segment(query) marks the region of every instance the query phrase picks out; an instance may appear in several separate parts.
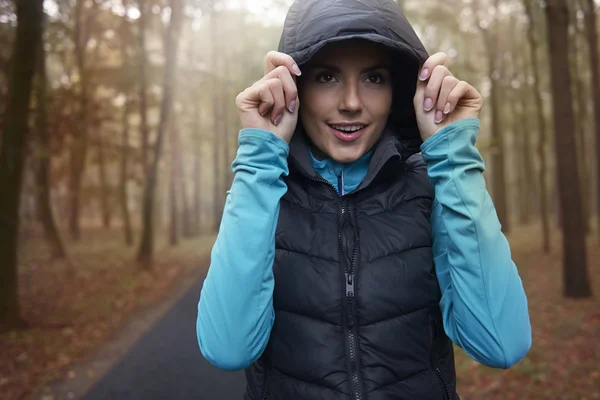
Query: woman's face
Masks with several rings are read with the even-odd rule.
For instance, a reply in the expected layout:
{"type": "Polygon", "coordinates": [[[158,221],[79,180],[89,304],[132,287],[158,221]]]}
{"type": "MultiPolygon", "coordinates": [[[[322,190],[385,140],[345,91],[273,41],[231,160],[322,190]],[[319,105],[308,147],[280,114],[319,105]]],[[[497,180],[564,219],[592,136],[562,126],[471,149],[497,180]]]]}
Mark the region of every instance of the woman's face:
{"type": "Polygon", "coordinates": [[[303,68],[303,75],[299,83],[300,117],[306,132],[317,150],[339,162],[353,162],[370,150],[380,136],[386,124],[392,102],[392,88],[390,72],[390,57],[386,50],[374,44],[357,42],[342,42],[327,46],[316,54],[310,64],[303,68]]]}

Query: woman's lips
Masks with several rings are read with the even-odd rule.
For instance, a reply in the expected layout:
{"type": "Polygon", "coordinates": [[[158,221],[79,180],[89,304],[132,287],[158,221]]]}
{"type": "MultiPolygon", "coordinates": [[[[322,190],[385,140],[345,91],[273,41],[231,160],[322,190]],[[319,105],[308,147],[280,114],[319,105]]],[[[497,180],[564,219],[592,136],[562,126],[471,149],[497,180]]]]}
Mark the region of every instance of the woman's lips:
{"type": "Polygon", "coordinates": [[[329,127],[334,136],[339,140],[345,142],[351,142],[355,141],[362,136],[368,126],[368,125],[363,126],[362,128],[358,130],[351,133],[345,132],[337,129],[330,125],[329,126],[329,127]]]}

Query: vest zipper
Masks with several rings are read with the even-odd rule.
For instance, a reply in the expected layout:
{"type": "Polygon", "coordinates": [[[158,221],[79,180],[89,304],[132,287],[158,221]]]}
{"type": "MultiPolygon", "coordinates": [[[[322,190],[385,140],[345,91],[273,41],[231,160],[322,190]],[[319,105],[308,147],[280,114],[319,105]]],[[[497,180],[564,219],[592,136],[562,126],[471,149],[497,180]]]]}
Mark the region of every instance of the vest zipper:
{"type": "Polygon", "coordinates": [[[343,171],[338,175],[337,179],[338,189],[338,193],[340,197],[344,195],[344,182],[343,171]]]}
{"type": "MultiPolygon", "coordinates": [[[[363,400],[358,368],[358,349],[355,331],[355,273],[354,268],[356,263],[356,259],[358,251],[358,236],[354,222],[352,212],[346,212],[346,202],[342,201],[342,218],[346,217],[351,219],[351,224],[353,227],[354,237],[350,264],[345,269],[345,292],[347,303],[347,313],[348,343],[350,359],[350,365],[351,369],[350,374],[353,392],[353,399],[358,400],[363,400]]],[[[346,260],[345,250],[346,246],[342,242],[341,228],[338,235],[339,236],[343,259],[346,260]]]]}
{"type": "Polygon", "coordinates": [[[430,322],[433,326],[434,332],[434,336],[430,358],[430,362],[433,369],[436,375],[436,379],[438,383],[442,388],[444,393],[444,400],[451,400],[450,394],[446,383],[441,371],[437,365],[437,358],[435,349],[438,339],[437,325],[434,320],[430,316],[430,322]]]}
{"type": "Polygon", "coordinates": [[[262,397],[262,400],[266,400],[268,399],[269,391],[269,380],[271,372],[271,370],[272,369],[268,368],[266,373],[265,386],[264,393],[262,397]]]}
{"type": "MultiPolygon", "coordinates": [[[[346,296],[347,304],[348,343],[351,365],[350,375],[352,384],[354,400],[363,400],[363,398],[357,364],[357,345],[354,330],[354,309],[355,301],[354,270],[358,249],[358,235],[354,228],[354,236],[353,251],[350,266],[347,265],[345,269],[346,296]]],[[[324,184],[333,189],[340,199],[344,189],[339,192],[331,183],[324,179],[312,176],[295,160],[294,160],[305,177],[310,180],[324,184]]],[[[343,242],[341,226],[338,232],[338,239],[340,247],[342,250],[342,262],[346,263],[345,246],[343,242]]],[[[341,199],[341,225],[346,213],[346,204],[345,199],[341,199]]],[[[341,174],[338,178],[338,185],[343,184],[341,174]]]]}

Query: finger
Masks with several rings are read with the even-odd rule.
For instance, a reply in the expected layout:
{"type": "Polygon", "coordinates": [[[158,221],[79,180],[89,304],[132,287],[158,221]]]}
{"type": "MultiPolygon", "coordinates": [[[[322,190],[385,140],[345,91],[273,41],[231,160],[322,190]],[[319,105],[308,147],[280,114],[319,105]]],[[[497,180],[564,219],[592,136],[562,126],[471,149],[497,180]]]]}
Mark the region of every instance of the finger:
{"type": "Polygon", "coordinates": [[[459,80],[452,76],[446,76],[443,80],[439,94],[436,109],[435,122],[441,122],[444,116],[448,114],[450,111],[451,104],[448,101],[448,97],[450,93],[459,82],[459,80]]]}
{"type": "Polygon", "coordinates": [[[285,103],[286,107],[289,111],[293,113],[297,104],[297,86],[295,81],[295,77],[292,76],[286,66],[280,66],[275,69],[265,76],[265,79],[269,79],[276,78],[280,80],[282,84],[285,99],[285,103]]]}
{"type": "Polygon", "coordinates": [[[426,82],[419,81],[416,88],[415,95],[413,99],[413,105],[415,110],[419,109],[417,108],[422,108],[424,103],[424,95],[427,84],[426,82]]]}
{"type": "Polygon", "coordinates": [[[446,76],[453,76],[448,69],[444,66],[439,65],[435,67],[427,84],[424,95],[424,101],[423,106],[425,111],[430,111],[434,106],[437,101],[442,82],[446,76]]]}
{"type": "Polygon", "coordinates": [[[268,87],[272,95],[274,102],[272,106],[271,113],[270,117],[272,122],[276,125],[278,125],[282,118],[286,107],[285,98],[283,90],[283,86],[282,81],[276,78],[273,78],[266,81],[268,87]]]}
{"type": "Polygon", "coordinates": [[[451,113],[456,107],[460,101],[462,99],[469,96],[470,92],[475,90],[471,85],[464,81],[459,81],[449,94],[448,96],[447,103],[450,104],[450,109],[449,113],[451,113]]]}
{"type": "Polygon", "coordinates": [[[292,75],[300,76],[301,72],[298,66],[292,57],[284,53],[273,51],[271,51],[266,54],[265,61],[264,75],[266,75],[275,69],[280,66],[286,66],[292,75]]]}
{"type": "Polygon", "coordinates": [[[264,81],[256,84],[251,87],[254,89],[250,93],[248,97],[248,101],[254,101],[258,103],[258,111],[261,116],[265,116],[272,108],[275,102],[275,100],[267,83],[264,81]]]}
{"type": "Polygon", "coordinates": [[[438,52],[428,58],[423,65],[420,72],[419,77],[420,80],[423,81],[429,78],[432,72],[436,66],[440,65],[445,66],[448,62],[448,55],[442,52],[438,52]]]}

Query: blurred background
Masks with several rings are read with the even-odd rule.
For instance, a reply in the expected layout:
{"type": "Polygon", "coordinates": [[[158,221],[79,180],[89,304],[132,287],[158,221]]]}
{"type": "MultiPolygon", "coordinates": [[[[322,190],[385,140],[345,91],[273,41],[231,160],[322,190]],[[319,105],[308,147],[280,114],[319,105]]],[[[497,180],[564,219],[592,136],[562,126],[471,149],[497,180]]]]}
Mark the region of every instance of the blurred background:
{"type": "MultiPolygon", "coordinates": [[[[184,278],[204,276],[232,176],[231,163],[235,156],[239,126],[234,97],[262,76],[264,56],[276,48],[290,0],[43,0],[0,0],[0,399],[29,399],[42,386],[73,377],[72,366],[94,352],[144,309],[156,307],[171,298],[184,278]]],[[[458,77],[474,85],[485,97],[478,147],[486,160],[486,180],[527,290],[534,334],[533,347],[526,359],[507,372],[482,367],[457,348],[458,390],[467,399],[600,399],[600,265],[600,211],[600,75],[597,14],[600,3],[593,0],[408,0],[398,2],[431,54],[441,50],[450,56],[449,68],[458,77]]]]}

